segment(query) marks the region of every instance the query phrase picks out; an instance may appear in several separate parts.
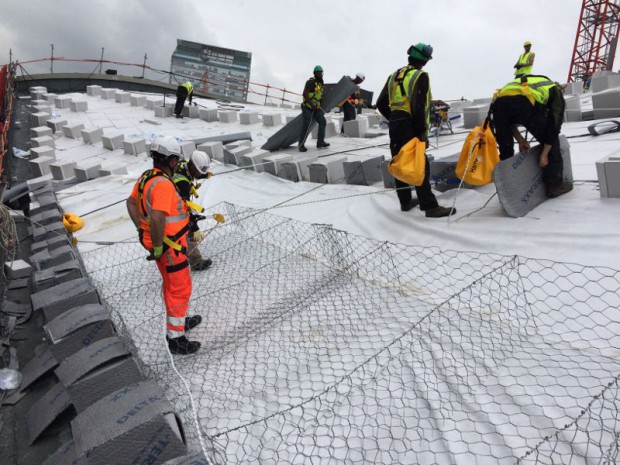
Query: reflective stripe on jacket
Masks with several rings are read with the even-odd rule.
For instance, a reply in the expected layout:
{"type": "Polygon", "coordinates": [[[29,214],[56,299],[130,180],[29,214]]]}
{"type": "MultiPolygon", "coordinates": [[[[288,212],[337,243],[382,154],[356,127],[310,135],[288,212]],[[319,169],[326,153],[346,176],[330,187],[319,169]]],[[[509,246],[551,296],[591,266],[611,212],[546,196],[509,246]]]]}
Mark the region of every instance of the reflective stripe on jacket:
{"type": "MultiPolygon", "coordinates": [[[[412,116],[412,108],[415,108],[417,104],[417,95],[415,91],[416,85],[421,75],[426,73],[411,66],[406,66],[398,70],[389,77],[387,85],[389,104],[391,111],[404,111],[412,116]]],[[[425,95],[424,110],[424,116],[427,129],[430,124],[430,85],[425,95]]]]}
{"type": "Polygon", "coordinates": [[[544,105],[548,102],[550,89],[558,85],[557,83],[542,75],[527,75],[516,79],[506,85],[497,92],[495,98],[500,98],[506,96],[522,95],[528,98],[528,99],[533,106],[537,102],[544,105]]]}

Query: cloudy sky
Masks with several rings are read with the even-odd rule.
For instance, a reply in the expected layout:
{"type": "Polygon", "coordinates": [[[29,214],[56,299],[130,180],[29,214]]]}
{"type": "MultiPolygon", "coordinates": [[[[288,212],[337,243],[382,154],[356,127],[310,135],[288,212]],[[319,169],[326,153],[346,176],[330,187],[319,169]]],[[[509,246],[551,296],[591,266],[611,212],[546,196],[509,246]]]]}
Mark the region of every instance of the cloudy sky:
{"type": "MultiPolygon", "coordinates": [[[[364,88],[379,93],[389,73],[406,63],[406,50],[412,43],[425,42],[434,46],[434,59],[425,67],[430,75],[434,99],[449,99],[486,97],[510,80],[524,40],[531,40],[536,57],[534,71],[566,82],[582,0],[522,0],[514,2],[495,0],[316,0],[311,2],[291,0],[176,0],[2,0],[0,32],[0,63],[8,62],[10,48],[14,58],[24,61],[50,56],[50,44],[54,44],[54,55],[69,58],[99,58],[103,46],[106,59],[142,64],[145,52],[148,66],[167,70],[178,38],[252,52],[252,81],[299,91],[317,63],[323,66],[327,83],[336,81],[344,74],[366,73],[364,88]]],[[[72,70],[92,72],[94,64],[75,66],[56,62],[53,71],[72,70]]],[[[47,64],[25,66],[29,73],[50,70],[47,64]]],[[[139,75],[140,69],[121,69],[122,74],[139,75]]]]}

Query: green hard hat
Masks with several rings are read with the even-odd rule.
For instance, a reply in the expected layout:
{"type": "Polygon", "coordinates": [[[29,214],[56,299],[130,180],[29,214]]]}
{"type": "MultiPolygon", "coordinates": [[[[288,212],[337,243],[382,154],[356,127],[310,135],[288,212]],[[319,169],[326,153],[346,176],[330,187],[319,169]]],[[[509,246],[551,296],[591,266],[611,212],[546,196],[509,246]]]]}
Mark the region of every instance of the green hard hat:
{"type": "Polygon", "coordinates": [[[419,43],[415,45],[413,45],[409,48],[407,52],[410,57],[420,60],[425,61],[432,59],[433,48],[431,45],[423,43],[419,43]]]}
{"type": "Polygon", "coordinates": [[[322,66],[318,65],[314,67],[314,72],[323,72],[323,70],[322,66]]]}

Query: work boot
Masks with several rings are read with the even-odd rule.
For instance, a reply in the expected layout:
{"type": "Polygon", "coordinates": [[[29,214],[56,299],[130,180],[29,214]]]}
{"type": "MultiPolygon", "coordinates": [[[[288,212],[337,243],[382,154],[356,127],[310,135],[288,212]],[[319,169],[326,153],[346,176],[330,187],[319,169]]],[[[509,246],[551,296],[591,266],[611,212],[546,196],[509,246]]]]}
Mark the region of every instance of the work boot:
{"type": "Polygon", "coordinates": [[[183,116],[179,114],[178,114],[174,116],[177,118],[180,119],[184,118],[183,117],[183,116]]]}
{"type": "Polygon", "coordinates": [[[206,269],[210,267],[212,263],[212,259],[204,259],[199,262],[195,264],[191,265],[191,270],[194,271],[201,271],[206,269]]]}
{"type": "Polygon", "coordinates": [[[307,148],[303,144],[298,146],[298,151],[301,152],[306,152],[307,150],[307,148]]]}
{"type": "Polygon", "coordinates": [[[320,149],[321,148],[326,148],[330,146],[330,144],[324,141],[320,141],[319,143],[318,141],[316,147],[320,149]]]}
{"type": "Polygon", "coordinates": [[[402,212],[406,212],[409,211],[419,205],[419,201],[417,198],[411,200],[407,203],[405,204],[401,204],[401,206],[400,207],[402,212]]]}
{"type": "Polygon", "coordinates": [[[456,209],[449,208],[447,207],[437,206],[437,207],[430,209],[426,210],[426,214],[425,212],[426,217],[433,218],[438,218],[453,215],[456,213],[456,209]]]}
{"type": "Polygon", "coordinates": [[[200,315],[193,315],[195,316],[185,318],[185,323],[184,327],[185,331],[188,331],[192,329],[198,325],[202,322],[202,316],[200,315]]]}
{"type": "Polygon", "coordinates": [[[176,338],[167,339],[169,351],[174,355],[186,355],[191,354],[197,351],[201,346],[200,342],[196,341],[189,341],[184,335],[176,338]]]}
{"type": "Polygon", "coordinates": [[[571,191],[573,188],[573,184],[568,182],[564,182],[551,186],[547,188],[546,194],[548,198],[554,198],[571,191]]]}

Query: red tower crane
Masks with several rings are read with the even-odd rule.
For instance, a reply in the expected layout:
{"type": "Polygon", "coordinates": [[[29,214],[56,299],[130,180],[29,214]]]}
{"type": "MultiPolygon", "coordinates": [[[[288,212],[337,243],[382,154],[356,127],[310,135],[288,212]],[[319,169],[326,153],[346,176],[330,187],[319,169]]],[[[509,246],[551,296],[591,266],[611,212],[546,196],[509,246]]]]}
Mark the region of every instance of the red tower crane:
{"type": "Polygon", "coordinates": [[[620,16],[620,0],[583,0],[580,19],[577,31],[573,53],[567,82],[585,80],[598,70],[612,70],[618,38],[618,32],[620,16]]]}

